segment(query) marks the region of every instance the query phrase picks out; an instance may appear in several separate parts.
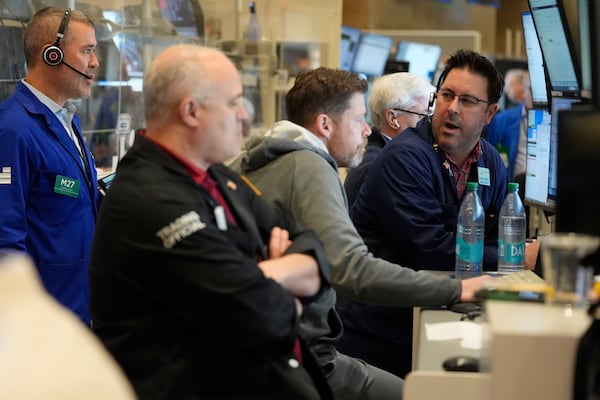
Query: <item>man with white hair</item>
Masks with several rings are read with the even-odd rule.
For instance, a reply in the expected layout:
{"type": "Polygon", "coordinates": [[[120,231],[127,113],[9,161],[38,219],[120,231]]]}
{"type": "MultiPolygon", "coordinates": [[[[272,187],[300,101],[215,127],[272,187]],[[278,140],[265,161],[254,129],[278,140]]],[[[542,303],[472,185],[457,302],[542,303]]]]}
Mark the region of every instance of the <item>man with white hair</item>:
{"type": "Polygon", "coordinates": [[[424,117],[429,115],[429,99],[436,88],[422,77],[408,72],[399,72],[382,76],[375,80],[371,89],[368,102],[371,118],[372,129],[363,159],[359,166],[349,169],[344,184],[348,200],[349,207],[351,207],[365,179],[370,165],[381,151],[385,144],[409,127],[414,127],[424,117]]]}

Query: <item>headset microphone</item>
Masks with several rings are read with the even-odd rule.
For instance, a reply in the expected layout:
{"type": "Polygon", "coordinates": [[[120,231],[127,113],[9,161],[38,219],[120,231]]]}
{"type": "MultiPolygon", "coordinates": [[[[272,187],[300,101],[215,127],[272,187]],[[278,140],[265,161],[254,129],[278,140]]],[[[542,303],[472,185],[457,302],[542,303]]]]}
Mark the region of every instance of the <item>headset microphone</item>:
{"type": "Polygon", "coordinates": [[[76,69],[64,61],[64,53],[60,47],[60,43],[63,38],[69,22],[71,14],[71,10],[66,8],[58,30],[56,42],[52,45],[47,46],[43,51],[42,58],[45,63],[51,66],[56,66],[63,64],[80,75],[87,79],[93,79],[93,77],[76,69]]]}
{"type": "Polygon", "coordinates": [[[87,79],[93,79],[93,76],[86,74],[76,69],[72,66],[67,63],[63,60],[61,63],[68,67],[70,69],[87,79]]]}

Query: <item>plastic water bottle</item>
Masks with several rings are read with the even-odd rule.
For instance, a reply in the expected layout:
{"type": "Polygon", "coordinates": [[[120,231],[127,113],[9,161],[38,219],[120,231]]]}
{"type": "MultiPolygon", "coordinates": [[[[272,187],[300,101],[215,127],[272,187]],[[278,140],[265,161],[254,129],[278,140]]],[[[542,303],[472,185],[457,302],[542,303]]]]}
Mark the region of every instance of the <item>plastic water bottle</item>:
{"type": "Polygon", "coordinates": [[[516,272],[524,269],[526,232],[526,214],[518,193],[519,184],[512,182],[508,184],[508,192],[500,211],[499,216],[498,249],[498,272],[516,272]]]}
{"type": "Polygon", "coordinates": [[[455,276],[458,280],[480,275],[482,270],[484,241],[485,213],[477,192],[478,186],[478,182],[467,182],[467,191],[459,208],[456,238],[456,253],[455,276]]]}
{"type": "Polygon", "coordinates": [[[253,1],[249,3],[249,7],[250,15],[248,24],[245,33],[245,37],[248,42],[255,42],[260,41],[261,37],[261,29],[257,14],[256,13],[256,3],[253,1]]]}

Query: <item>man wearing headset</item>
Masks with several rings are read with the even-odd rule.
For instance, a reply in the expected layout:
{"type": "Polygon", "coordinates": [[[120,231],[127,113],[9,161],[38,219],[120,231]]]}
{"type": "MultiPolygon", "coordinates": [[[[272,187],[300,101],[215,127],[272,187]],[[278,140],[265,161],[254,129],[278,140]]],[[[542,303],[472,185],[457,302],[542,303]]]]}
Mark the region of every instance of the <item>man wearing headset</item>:
{"type": "MultiPolygon", "coordinates": [[[[485,210],[484,270],[497,270],[498,214],[505,198],[508,179],[506,169],[500,156],[494,147],[481,137],[482,131],[496,113],[503,83],[501,74],[491,62],[481,55],[469,50],[459,50],[449,58],[438,82],[433,115],[420,121],[415,128],[409,128],[389,143],[371,166],[368,175],[350,212],[354,224],[372,252],[381,258],[419,270],[433,269],[453,271],[455,266],[456,225],[459,206],[464,194],[467,180],[479,182],[479,195],[485,210]]],[[[346,327],[340,348],[353,356],[402,376],[408,372],[412,337],[412,310],[370,306],[365,304],[353,303],[341,313],[346,327]]]]}
{"type": "Polygon", "coordinates": [[[365,179],[370,165],[376,158],[387,143],[406,129],[414,126],[428,113],[427,106],[431,93],[435,88],[425,79],[410,72],[398,72],[381,76],[375,80],[369,95],[368,103],[372,125],[371,133],[368,137],[368,141],[365,153],[361,162],[357,167],[349,169],[344,183],[344,187],[348,198],[348,206],[352,206],[365,179]]]}
{"type": "Polygon", "coordinates": [[[78,11],[47,7],[37,12],[31,19],[24,32],[24,47],[27,64],[27,76],[19,82],[13,95],[0,105],[0,222],[0,248],[13,248],[27,252],[33,259],[45,288],[62,304],[71,310],[85,323],[89,323],[87,267],[99,198],[94,163],[82,135],[78,117],[74,115],[75,107],[67,100],[89,97],[95,72],[99,64],[94,52],[97,45],[93,23],[86,15],[78,11]]]}

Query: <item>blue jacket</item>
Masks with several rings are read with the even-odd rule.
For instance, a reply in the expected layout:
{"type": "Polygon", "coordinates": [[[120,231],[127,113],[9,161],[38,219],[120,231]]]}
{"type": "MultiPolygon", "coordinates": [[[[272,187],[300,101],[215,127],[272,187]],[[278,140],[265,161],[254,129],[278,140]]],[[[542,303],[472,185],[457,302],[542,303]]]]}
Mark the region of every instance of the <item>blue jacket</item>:
{"type": "Polygon", "coordinates": [[[488,142],[494,146],[501,153],[505,152],[508,157],[508,176],[513,177],[515,163],[519,142],[521,117],[524,105],[524,103],[519,106],[508,109],[496,114],[490,123],[485,129],[484,136],[488,142]]]}
{"type": "Polygon", "coordinates": [[[357,167],[348,170],[344,183],[344,188],[347,195],[349,207],[351,207],[353,204],[367,175],[370,166],[377,157],[385,145],[390,139],[383,135],[378,129],[373,127],[371,133],[368,137],[368,141],[365,153],[361,162],[357,167]]]}
{"type": "MultiPolygon", "coordinates": [[[[455,260],[455,244],[457,217],[461,199],[458,198],[454,177],[449,174],[448,163],[443,151],[434,149],[430,122],[425,118],[414,128],[410,128],[390,141],[370,167],[368,175],[350,212],[353,222],[375,256],[415,269],[454,270],[455,260]]],[[[489,271],[497,268],[497,217],[506,193],[507,173],[499,154],[489,143],[481,139],[482,154],[476,166],[489,169],[489,186],[480,185],[478,192],[486,212],[485,233],[484,268],[489,271]]],[[[472,168],[470,180],[477,180],[478,169],[472,168]]]]}
{"type": "Polygon", "coordinates": [[[19,82],[14,94],[0,105],[0,248],[10,248],[24,251],[31,255],[46,289],[62,304],[73,311],[83,320],[89,322],[88,300],[89,296],[87,268],[98,204],[100,197],[97,187],[97,177],[93,160],[83,140],[78,118],[74,116],[73,125],[82,142],[89,167],[89,174],[84,168],[77,150],[58,118],[49,108],[39,101],[23,83],[19,82]]]}

